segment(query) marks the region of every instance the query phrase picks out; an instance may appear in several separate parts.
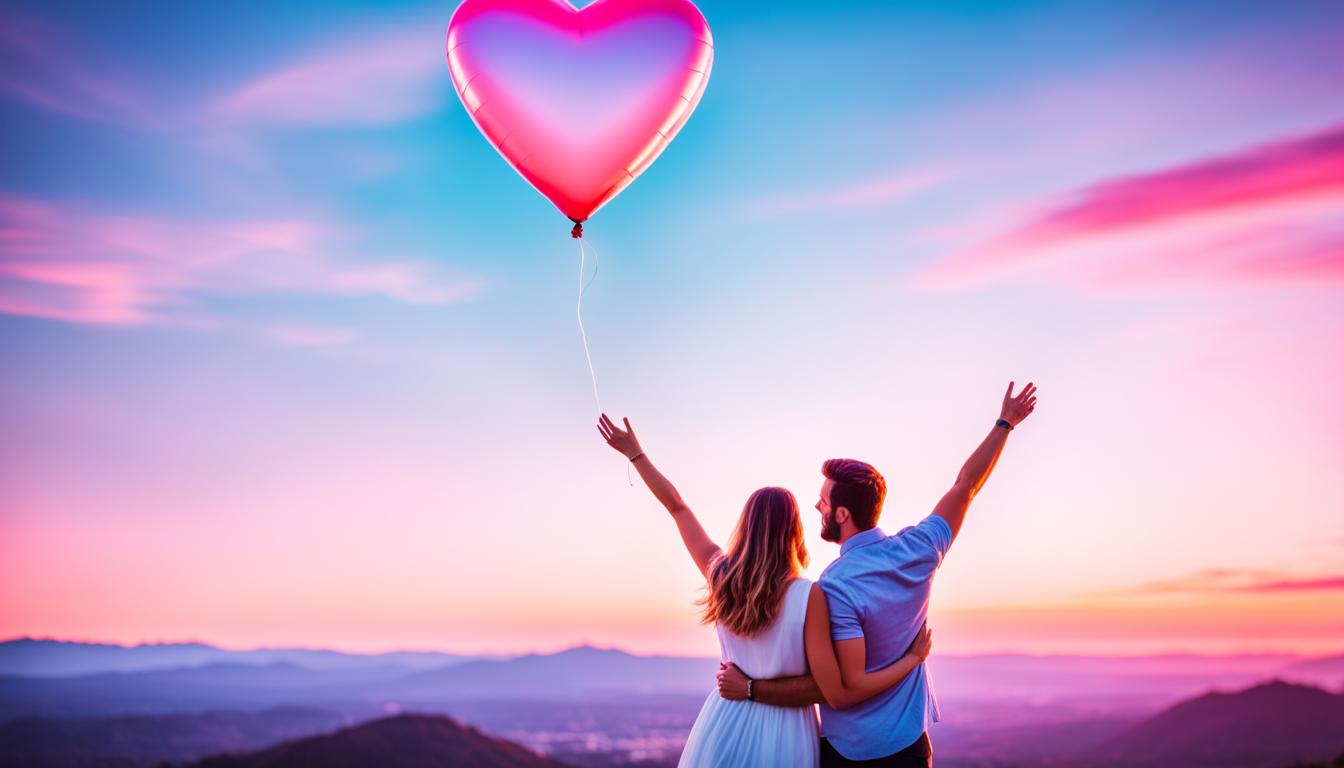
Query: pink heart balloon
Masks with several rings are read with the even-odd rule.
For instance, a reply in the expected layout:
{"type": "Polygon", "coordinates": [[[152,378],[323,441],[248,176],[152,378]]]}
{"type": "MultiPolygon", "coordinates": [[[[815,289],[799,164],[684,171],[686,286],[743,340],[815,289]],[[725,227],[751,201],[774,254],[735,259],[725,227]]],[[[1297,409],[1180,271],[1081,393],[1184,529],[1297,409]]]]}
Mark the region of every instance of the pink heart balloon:
{"type": "Polygon", "coordinates": [[[447,56],[451,76],[462,102],[485,137],[521,175],[577,225],[633,182],[660,154],[693,112],[709,78],[713,55],[711,32],[701,12],[688,0],[598,0],[578,11],[564,0],[465,0],[452,16],[447,33],[447,56]]]}

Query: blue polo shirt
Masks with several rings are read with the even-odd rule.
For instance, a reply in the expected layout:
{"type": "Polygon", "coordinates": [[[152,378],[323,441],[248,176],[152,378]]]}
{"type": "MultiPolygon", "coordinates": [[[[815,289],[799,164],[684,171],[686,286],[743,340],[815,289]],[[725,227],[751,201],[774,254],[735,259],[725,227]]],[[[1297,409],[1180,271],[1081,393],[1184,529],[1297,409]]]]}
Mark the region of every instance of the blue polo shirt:
{"type": "MultiPolygon", "coordinates": [[[[933,576],[952,542],[952,531],[944,519],[931,515],[918,524],[889,537],[879,527],[855,534],[842,545],[840,556],[822,572],[819,582],[828,599],[833,641],[865,638],[867,671],[879,670],[902,657],[926,618],[933,576]]],[[[940,715],[926,666],[922,663],[898,685],[849,709],[837,710],[820,704],[822,733],[839,753],[850,760],[869,760],[891,755],[914,743],[940,715]]]]}

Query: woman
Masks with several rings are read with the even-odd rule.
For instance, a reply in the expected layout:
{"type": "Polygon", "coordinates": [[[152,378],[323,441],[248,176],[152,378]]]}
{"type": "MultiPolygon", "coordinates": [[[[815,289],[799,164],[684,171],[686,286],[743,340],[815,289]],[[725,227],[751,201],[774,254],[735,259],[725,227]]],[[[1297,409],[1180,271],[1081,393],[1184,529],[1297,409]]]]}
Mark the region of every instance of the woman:
{"type": "MultiPolygon", "coordinates": [[[[760,488],[747,499],[726,554],[711,540],[675,488],[650,462],[626,418],[623,431],[603,413],[597,426],[605,441],[633,463],[647,486],[674,519],[687,550],[708,583],[703,620],[716,625],[723,660],[733,662],[753,679],[804,675],[811,672],[828,704],[839,709],[852,706],[897,684],[925,659],[930,647],[930,635],[925,629],[903,657],[889,666],[852,680],[842,679],[831,642],[827,605],[820,587],[799,576],[808,561],[798,506],[791,492],[781,488],[760,488]]],[[[751,701],[731,701],[722,698],[712,690],[691,731],[679,764],[681,768],[814,767],[819,765],[818,729],[814,707],[778,707],[751,701]]]]}

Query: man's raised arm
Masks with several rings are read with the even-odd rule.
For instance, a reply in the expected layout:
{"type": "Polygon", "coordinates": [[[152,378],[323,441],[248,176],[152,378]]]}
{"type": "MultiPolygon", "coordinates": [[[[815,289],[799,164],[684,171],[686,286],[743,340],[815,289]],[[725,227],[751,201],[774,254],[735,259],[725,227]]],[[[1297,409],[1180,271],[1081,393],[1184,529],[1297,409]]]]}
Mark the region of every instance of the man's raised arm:
{"type": "Polygon", "coordinates": [[[946,521],[954,538],[958,534],[971,501],[984,485],[992,471],[1003,449],[1009,432],[1025,419],[1034,409],[1036,388],[1031,382],[1017,396],[1013,395],[1014,382],[1010,382],[1004,398],[999,420],[962,468],[953,487],[944,495],[932,513],[946,521]]]}
{"type": "Polygon", "coordinates": [[[778,706],[801,707],[824,702],[825,698],[811,675],[771,679],[750,679],[732,662],[723,662],[717,676],[720,695],[725,699],[744,700],[748,698],[748,685],[750,685],[751,700],[778,706]]]}

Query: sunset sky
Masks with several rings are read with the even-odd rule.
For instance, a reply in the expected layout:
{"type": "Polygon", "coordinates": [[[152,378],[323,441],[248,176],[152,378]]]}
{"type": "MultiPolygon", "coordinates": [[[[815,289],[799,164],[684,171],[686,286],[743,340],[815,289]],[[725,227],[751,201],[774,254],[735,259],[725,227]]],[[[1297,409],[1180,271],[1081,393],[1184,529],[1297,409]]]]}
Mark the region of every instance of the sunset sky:
{"type": "MultiPolygon", "coordinates": [[[[933,614],[938,652],[1344,652],[1344,3],[773,3],[703,0],[716,45],[713,75],[696,113],[657,163],[585,226],[601,265],[583,306],[603,407],[632,421],[646,449],[722,542],[755,487],[786,485],[803,504],[815,577],[838,550],[819,539],[815,504],[822,460],[843,455],[874,462],[891,486],[882,525],[890,533],[926,515],[993,421],[1007,381],[1038,383],[1039,407],[1014,436],[938,577],[933,614]]],[[[565,219],[498,157],[470,121],[450,83],[442,40],[455,4],[323,3],[5,3],[0,32],[0,640],[26,636],[117,642],[197,640],[232,648],[306,644],[348,650],[549,651],[585,642],[644,652],[715,655],[713,632],[695,622],[698,576],[665,513],[598,436],[592,390],[574,315],[579,254],[565,219]]]]}

